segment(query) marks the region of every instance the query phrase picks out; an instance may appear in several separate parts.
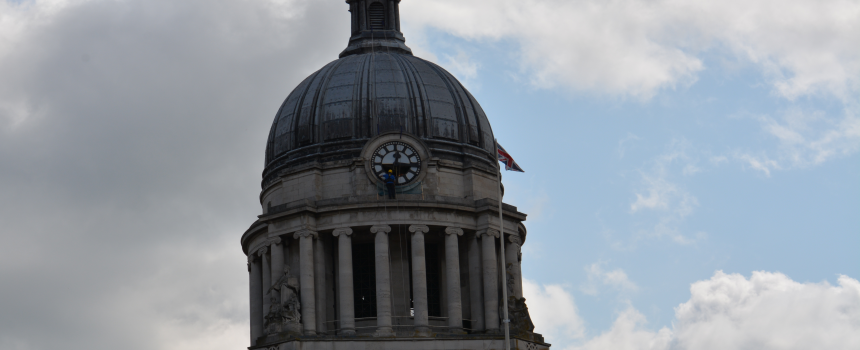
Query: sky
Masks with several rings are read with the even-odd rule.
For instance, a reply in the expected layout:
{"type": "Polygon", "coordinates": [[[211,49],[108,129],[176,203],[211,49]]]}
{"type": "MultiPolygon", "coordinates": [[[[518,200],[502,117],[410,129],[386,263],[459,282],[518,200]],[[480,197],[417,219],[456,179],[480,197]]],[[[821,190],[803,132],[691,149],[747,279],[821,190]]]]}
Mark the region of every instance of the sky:
{"type": "MultiPolygon", "coordinates": [[[[794,349],[860,349],[860,1],[546,0],[406,0],[401,3],[403,32],[416,55],[444,66],[467,86],[488,114],[497,138],[527,172],[505,174],[506,201],[529,215],[523,255],[525,294],[536,327],[557,350],[794,349]]],[[[349,32],[347,5],[338,0],[0,0],[0,349],[235,349],[248,347],[247,269],[238,239],[261,211],[258,197],[265,141],[277,108],[301,80],[330,61],[346,46],[349,32]]]]}

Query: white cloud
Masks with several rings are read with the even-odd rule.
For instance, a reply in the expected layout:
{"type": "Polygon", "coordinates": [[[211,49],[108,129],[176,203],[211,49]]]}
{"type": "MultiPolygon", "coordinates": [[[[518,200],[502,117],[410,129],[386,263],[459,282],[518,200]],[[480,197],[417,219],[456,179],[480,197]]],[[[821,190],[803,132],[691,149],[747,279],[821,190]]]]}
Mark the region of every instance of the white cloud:
{"type": "Polygon", "coordinates": [[[790,350],[795,349],[860,349],[860,282],[846,276],[839,276],[837,287],[826,283],[798,283],[780,273],[756,272],[748,279],[738,274],[728,274],[718,271],[711,279],[694,283],[691,287],[691,299],[676,308],[675,340],[677,349],[741,349],[748,348],[790,350]]]}
{"type": "Polygon", "coordinates": [[[588,279],[588,282],[579,289],[584,293],[590,295],[597,295],[599,291],[598,283],[621,292],[635,292],[640,288],[629,279],[626,273],[620,268],[609,271],[605,271],[602,267],[605,263],[598,262],[585,267],[588,279]]]}
{"type": "Polygon", "coordinates": [[[635,142],[641,140],[641,138],[632,133],[628,132],[627,136],[618,142],[618,148],[619,158],[623,158],[628,148],[633,148],[627,145],[635,142]]]}
{"type": "Polygon", "coordinates": [[[689,176],[701,171],[694,163],[694,159],[688,155],[689,143],[683,140],[674,140],[669,143],[667,151],[650,162],[650,168],[640,171],[642,187],[634,192],[636,198],[630,205],[630,213],[643,213],[650,210],[657,214],[656,222],[648,229],[639,230],[634,239],[646,237],[669,237],[678,244],[689,244],[705,235],[697,233],[696,238],[691,238],[681,232],[679,227],[686,217],[690,216],[699,204],[698,199],[673,180],[673,173],[679,173],[689,176]]]}
{"type": "Polygon", "coordinates": [[[519,43],[519,55],[525,71],[532,74],[532,83],[542,87],[563,87],[648,98],[661,89],[670,89],[695,82],[698,72],[705,68],[701,55],[715,53],[758,65],[777,94],[788,99],[822,93],[845,99],[856,99],[853,95],[860,87],[860,34],[860,3],[849,0],[769,0],[752,2],[741,0],[713,1],[645,0],[581,1],[557,0],[475,0],[466,2],[453,0],[426,0],[402,6],[410,26],[432,26],[467,39],[512,39],[519,43]]]}
{"type": "Polygon", "coordinates": [[[664,210],[669,208],[670,197],[675,196],[679,191],[675,184],[668,182],[664,177],[658,177],[642,174],[643,182],[645,185],[644,193],[636,193],[636,201],[631,204],[630,208],[633,213],[645,209],[659,209],[664,210]]]}
{"type": "Polygon", "coordinates": [[[580,318],[573,295],[559,285],[546,285],[542,286],[531,280],[523,279],[523,294],[527,301],[528,308],[535,327],[535,332],[542,333],[547,340],[555,337],[559,339],[574,339],[581,338],[584,334],[584,321],[580,318]]]}
{"type": "Polygon", "coordinates": [[[223,0],[69,1],[0,1],[0,237],[0,349],[172,349],[234,349],[248,346],[247,272],[237,238],[259,214],[259,183],[265,138],[279,104],[300,81],[344,49],[349,31],[348,13],[343,2],[286,0],[270,1],[223,0]]]}
{"type": "Polygon", "coordinates": [[[610,330],[588,340],[572,349],[705,350],[744,349],[785,350],[827,349],[847,350],[860,348],[860,282],[846,276],[839,277],[839,286],[833,286],[827,283],[798,283],[780,273],[754,272],[749,279],[737,274],[728,274],[718,271],[711,279],[694,283],[690,288],[691,296],[689,300],[675,308],[675,321],[672,329],[664,328],[656,332],[645,329],[645,318],[634,309],[629,309],[620,314],[610,330]]]}
{"type": "Polygon", "coordinates": [[[760,171],[765,174],[765,176],[769,177],[772,169],[781,169],[781,168],[777,161],[770,159],[765,155],[760,155],[758,156],[746,153],[736,154],[735,157],[736,158],[755,170],[760,171]]]}
{"type": "Polygon", "coordinates": [[[621,350],[667,350],[672,340],[673,333],[668,329],[664,327],[657,332],[653,332],[643,328],[647,321],[644,315],[643,315],[633,308],[629,308],[620,314],[613,324],[610,330],[590,339],[580,346],[568,346],[563,348],[569,350],[602,350],[606,349],[621,350]]]}
{"type": "MultiPolygon", "coordinates": [[[[837,287],[826,283],[799,283],[780,273],[755,272],[748,279],[738,274],[728,274],[718,271],[710,279],[693,283],[690,288],[691,298],[675,308],[675,319],[671,328],[665,327],[655,331],[648,328],[646,318],[634,308],[630,307],[620,313],[610,329],[598,335],[583,338],[579,328],[572,333],[558,334],[559,338],[546,338],[563,349],[590,350],[610,349],[631,350],[719,350],[734,349],[797,350],[818,349],[851,350],[860,348],[860,281],[846,276],[839,276],[837,287]]],[[[536,323],[542,321],[543,313],[532,313],[536,323]]],[[[566,300],[554,300],[563,304],[571,303],[573,299],[566,300]]]]}
{"type": "Polygon", "coordinates": [[[472,61],[470,55],[460,49],[456,56],[445,55],[445,61],[444,66],[459,78],[466,79],[473,79],[477,78],[477,72],[479,67],[478,63],[472,61]]]}
{"type": "Polygon", "coordinates": [[[796,108],[780,113],[775,117],[767,115],[753,116],[760,124],[763,131],[770,137],[775,138],[778,143],[775,150],[769,152],[763,151],[754,152],[744,151],[735,151],[734,158],[755,170],[760,171],[768,177],[773,170],[804,168],[821,164],[829,160],[854,154],[860,149],[860,118],[852,108],[846,108],[843,116],[837,118],[831,117],[820,111],[807,112],[796,108]]]}

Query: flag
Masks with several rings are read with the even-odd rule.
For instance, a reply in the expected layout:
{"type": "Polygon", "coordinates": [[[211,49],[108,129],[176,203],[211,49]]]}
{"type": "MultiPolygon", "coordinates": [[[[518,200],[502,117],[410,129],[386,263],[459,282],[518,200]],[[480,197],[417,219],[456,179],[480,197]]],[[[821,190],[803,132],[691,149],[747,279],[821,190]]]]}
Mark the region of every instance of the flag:
{"type": "Polygon", "coordinates": [[[496,143],[498,156],[499,161],[505,164],[506,170],[510,171],[525,172],[514,160],[510,155],[500,144],[496,143]]]}

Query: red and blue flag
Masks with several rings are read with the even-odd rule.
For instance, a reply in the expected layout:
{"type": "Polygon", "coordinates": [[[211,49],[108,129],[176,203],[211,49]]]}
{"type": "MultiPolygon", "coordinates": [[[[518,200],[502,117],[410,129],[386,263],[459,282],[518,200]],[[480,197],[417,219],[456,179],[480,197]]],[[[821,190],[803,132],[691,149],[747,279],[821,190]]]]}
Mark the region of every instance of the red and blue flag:
{"type": "Polygon", "coordinates": [[[499,161],[505,164],[506,170],[511,171],[524,172],[524,170],[518,165],[507,151],[497,142],[496,144],[497,148],[498,158],[499,161]]]}

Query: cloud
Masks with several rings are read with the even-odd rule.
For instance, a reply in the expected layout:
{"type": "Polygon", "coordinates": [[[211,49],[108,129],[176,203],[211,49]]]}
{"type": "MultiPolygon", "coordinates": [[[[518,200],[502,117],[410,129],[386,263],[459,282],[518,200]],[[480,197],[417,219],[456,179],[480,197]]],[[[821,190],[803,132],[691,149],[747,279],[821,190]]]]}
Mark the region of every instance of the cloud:
{"type": "Polygon", "coordinates": [[[619,140],[617,149],[619,154],[619,158],[623,158],[628,148],[632,148],[632,146],[627,146],[627,144],[631,144],[637,141],[641,140],[641,138],[632,133],[628,132],[627,136],[623,139],[619,140]]]}
{"type": "Polygon", "coordinates": [[[492,40],[511,39],[519,44],[519,56],[525,71],[531,74],[532,83],[543,88],[564,87],[646,98],[663,89],[671,89],[695,82],[697,73],[705,69],[704,56],[715,54],[753,64],[761,70],[776,94],[791,99],[806,95],[825,94],[851,100],[860,86],[860,38],[860,3],[848,0],[772,0],[751,2],[739,0],[720,1],[632,0],[597,1],[535,0],[477,0],[466,2],[452,0],[418,1],[402,8],[412,20],[410,25],[434,27],[470,40],[492,40]]]}
{"type": "Polygon", "coordinates": [[[530,315],[535,325],[535,331],[544,335],[546,339],[558,338],[567,339],[577,339],[584,336],[584,321],[580,318],[573,295],[559,285],[540,285],[533,281],[523,278],[523,293],[529,308],[530,315]]]}
{"type": "Polygon", "coordinates": [[[0,1],[0,232],[0,349],[160,349],[185,348],[232,349],[248,346],[247,273],[237,238],[261,213],[257,196],[266,135],[279,104],[301,80],[337,55],[345,46],[350,28],[343,2],[204,0],[90,1],[33,0],[20,2],[0,1]]]}
{"type": "MultiPolygon", "coordinates": [[[[715,350],[738,349],[788,350],[825,349],[843,350],[856,349],[860,344],[860,281],[846,276],[839,276],[837,287],[826,283],[799,283],[780,273],[754,271],[749,279],[737,274],[728,274],[718,271],[710,279],[692,283],[690,299],[675,308],[675,319],[671,328],[649,329],[645,316],[631,306],[620,312],[610,329],[596,335],[583,337],[579,329],[547,339],[563,349],[589,350],[608,349],[637,350],[715,350]]],[[[536,324],[544,314],[533,313],[536,324]]],[[[572,296],[567,301],[557,300],[561,303],[572,303],[572,296]]]]}
{"type": "Polygon", "coordinates": [[[689,177],[702,170],[695,166],[695,159],[687,154],[691,144],[684,140],[673,140],[668,144],[665,152],[649,162],[649,168],[640,171],[642,185],[634,194],[636,198],[630,205],[630,213],[642,215],[646,212],[654,212],[653,215],[645,215],[646,219],[655,223],[646,225],[648,229],[639,229],[633,240],[650,237],[658,238],[667,237],[680,244],[689,244],[700,238],[705,237],[703,233],[698,233],[694,239],[680,232],[679,227],[686,217],[690,216],[699,204],[698,199],[678,184],[673,175],[676,172],[689,177]]]}
{"type": "Polygon", "coordinates": [[[751,168],[755,170],[760,171],[766,175],[764,176],[770,177],[771,173],[771,170],[777,169],[781,169],[781,168],[778,162],[768,158],[766,155],[760,155],[758,156],[744,153],[742,154],[736,154],[735,157],[736,158],[744,163],[751,168]]]}
{"type": "Polygon", "coordinates": [[[646,187],[643,192],[647,194],[640,193],[636,193],[636,201],[630,205],[630,211],[635,212],[646,209],[658,209],[665,210],[669,208],[670,197],[675,196],[679,191],[677,187],[662,177],[655,177],[643,174],[642,177],[646,187]]]}
{"type": "Polygon", "coordinates": [[[629,350],[662,350],[669,349],[672,339],[673,333],[667,328],[663,328],[656,332],[650,331],[643,327],[647,322],[646,317],[633,308],[628,308],[618,316],[609,330],[596,337],[591,338],[584,344],[580,346],[568,346],[563,349],[586,350],[599,350],[606,349],[629,350]]]}
{"type": "Polygon", "coordinates": [[[588,277],[588,282],[579,289],[584,293],[590,295],[597,295],[599,292],[597,283],[607,286],[623,293],[636,291],[640,288],[629,279],[626,273],[620,268],[609,271],[605,271],[602,267],[605,263],[600,262],[584,267],[588,277]]]}
{"type": "Polygon", "coordinates": [[[755,152],[738,150],[734,152],[734,158],[769,177],[773,170],[781,170],[803,168],[819,165],[830,160],[851,155],[860,150],[860,116],[857,115],[856,108],[847,107],[841,117],[832,117],[821,111],[805,111],[796,107],[775,116],[763,115],[750,116],[758,121],[764,134],[777,141],[776,151],[767,152],[763,151],[755,152]]]}
{"type": "Polygon", "coordinates": [[[860,282],[846,276],[839,276],[837,287],[826,283],[798,283],[780,273],[756,272],[748,279],[738,274],[728,274],[718,271],[711,279],[694,283],[691,287],[691,299],[676,308],[676,323],[674,328],[676,349],[738,349],[747,348],[770,349],[855,349],[860,347],[860,282]]]}

